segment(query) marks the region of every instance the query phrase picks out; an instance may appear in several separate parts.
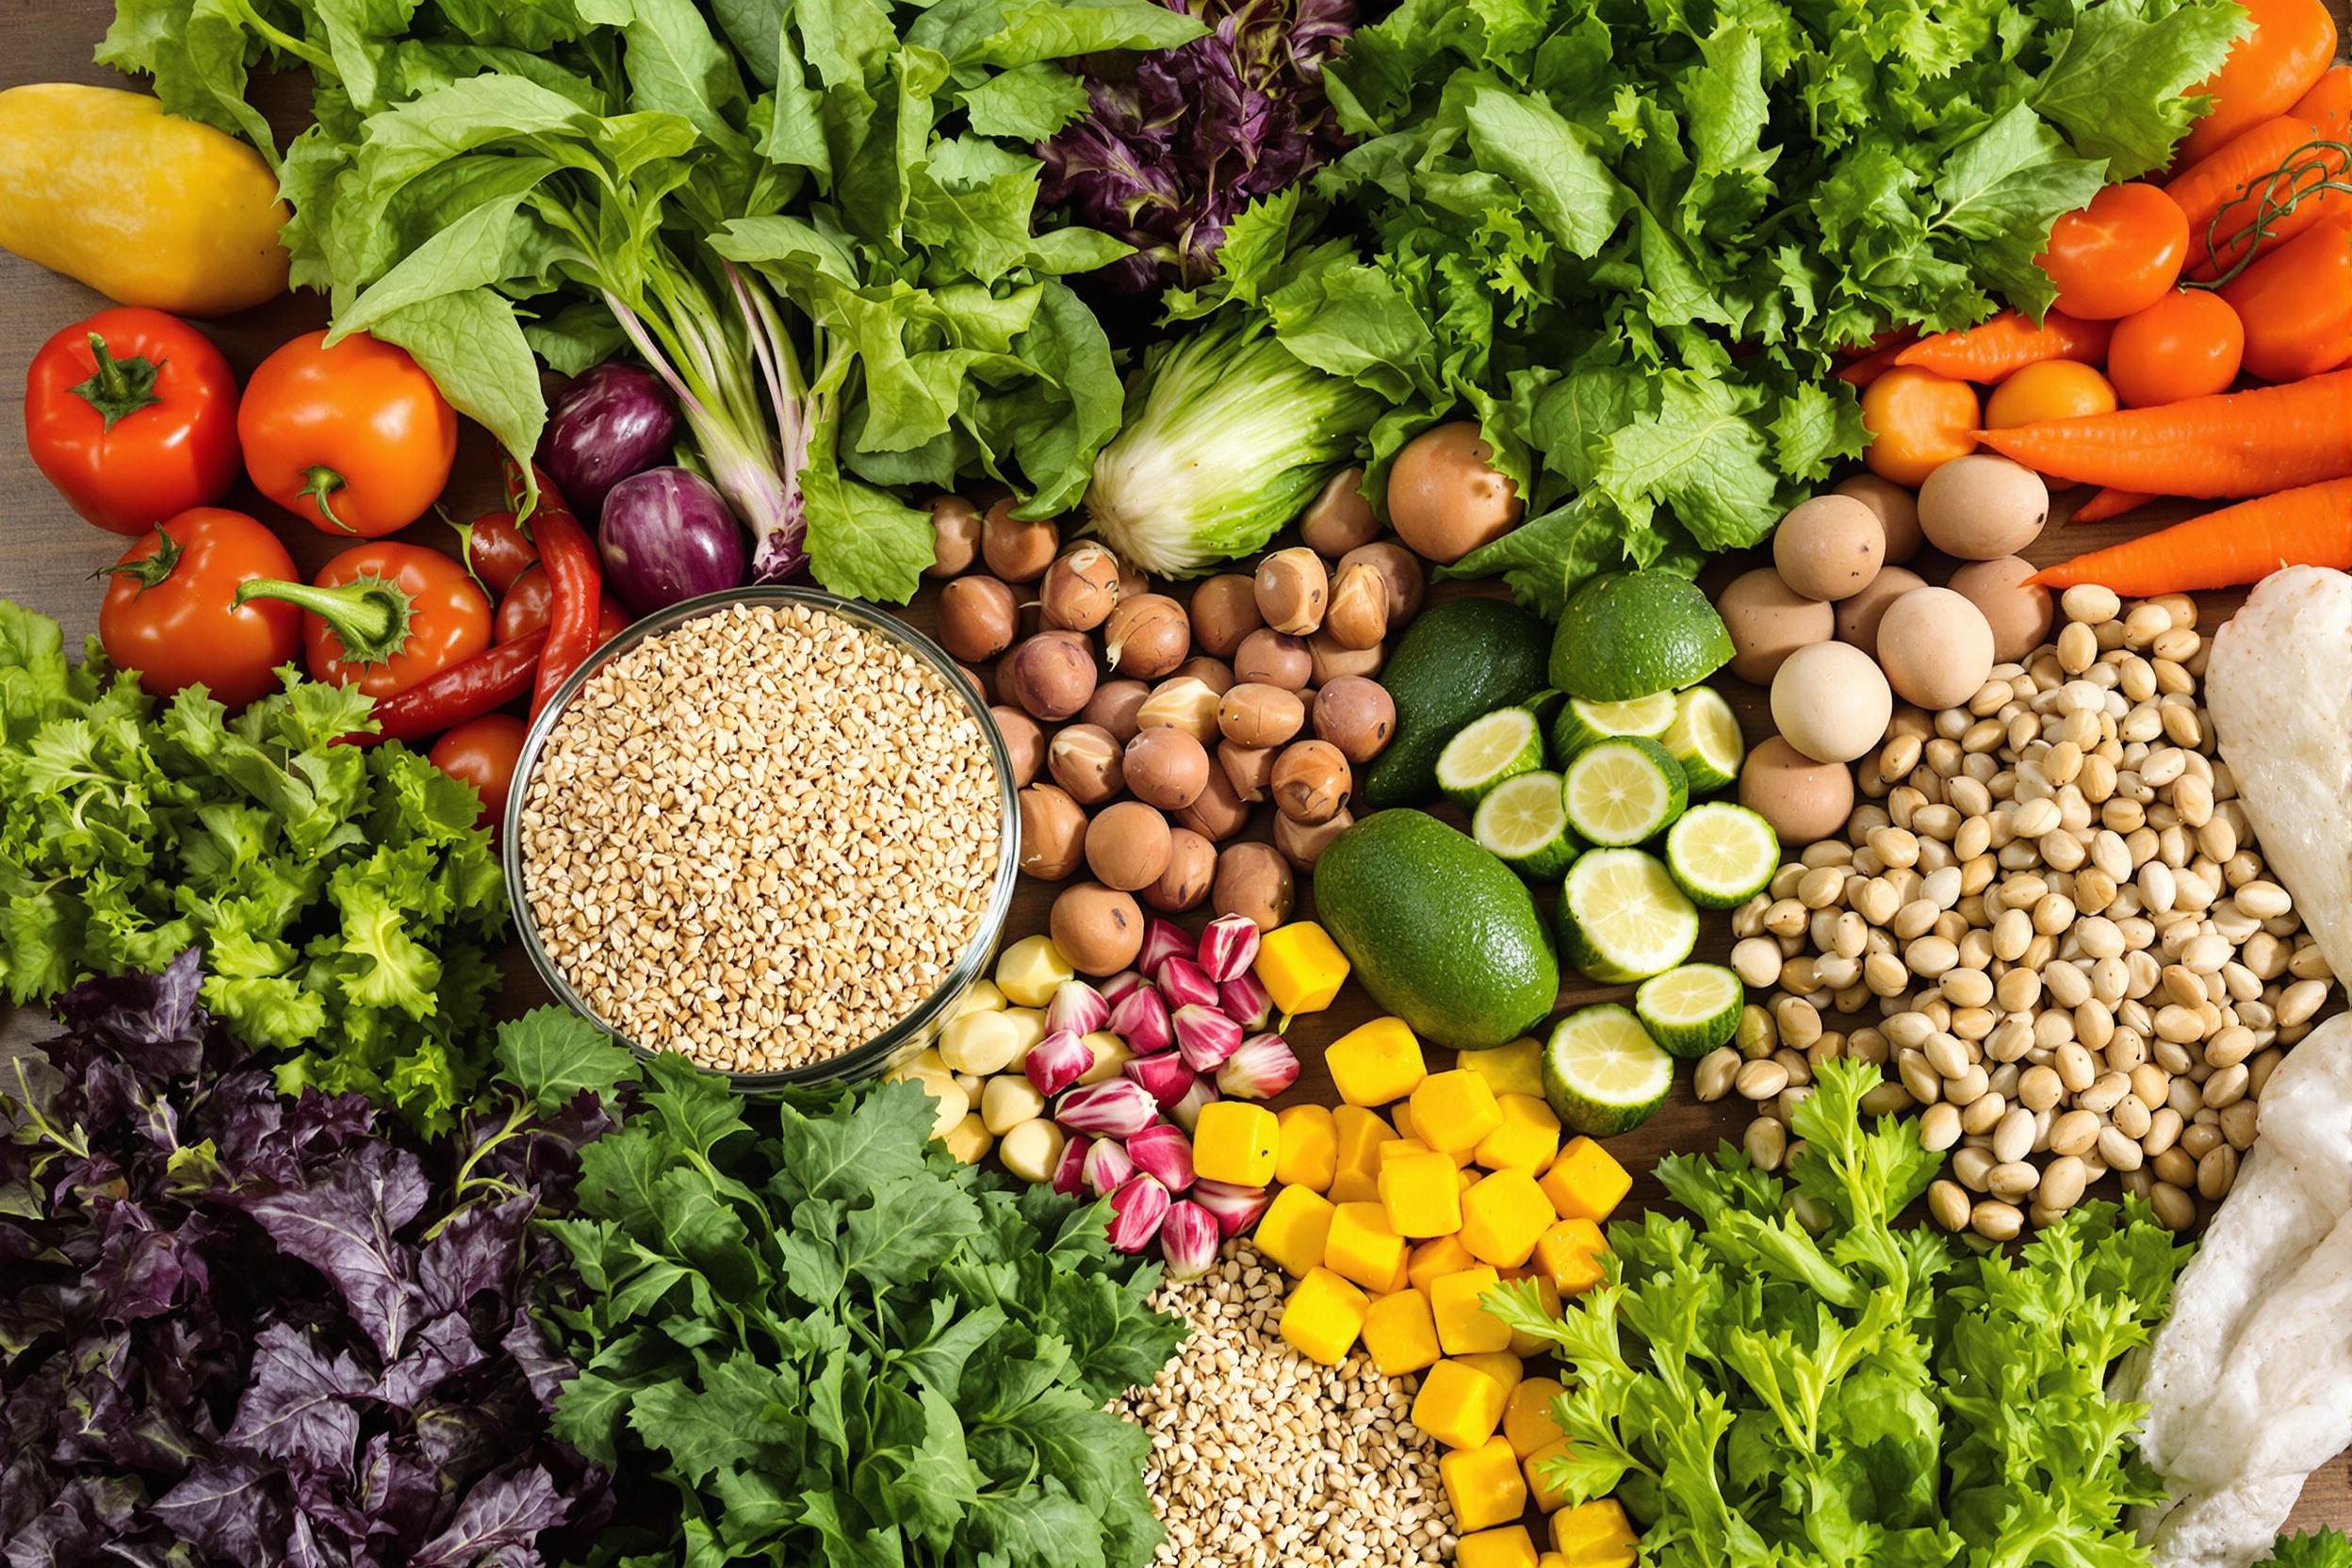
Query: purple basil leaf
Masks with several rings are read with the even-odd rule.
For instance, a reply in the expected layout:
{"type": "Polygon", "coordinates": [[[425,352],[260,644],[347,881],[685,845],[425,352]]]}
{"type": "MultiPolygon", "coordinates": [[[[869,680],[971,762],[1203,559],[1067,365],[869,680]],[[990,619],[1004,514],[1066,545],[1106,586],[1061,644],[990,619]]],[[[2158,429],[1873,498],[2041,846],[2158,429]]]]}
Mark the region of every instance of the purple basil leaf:
{"type": "Polygon", "coordinates": [[[55,1001],[55,1015],[83,1049],[109,1054],[140,1073],[153,1077],[178,1078],[195,1075],[202,1064],[210,1018],[201,1007],[202,955],[191,947],[179,955],[161,973],[92,979],[61,993],[55,1001]]]}
{"type": "Polygon", "coordinates": [[[416,1409],[440,1383],[485,1359],[463,1316],[450,1315],[432,1319],[411,1338],[407,1351],[385,1371],[377,1396],[399,1410],[416,1409]]]}
{"type": "Polygon", "coordinates": [[[441,1480],[433,1465],[417,1452],[413,1439],[403,1439],[397,1445],[388,1434],[377,1434],[368,1441],[360,1475],[359,1500],[378,1533],[400,1541],[415,1541],[430,1528],[442,1501],[441,1480]]]}
{"type": "Polygon", "coordinates": [[[369,1392],[373,1380],[348,1356],[322,1357],[304,1335],[285,1323],[271,1324],[258,1335],[251,1374],[253,1380],[240,1401],[226,1441],[232,1446],[253,1450],[288,1466],[347,1471],[356,1451],[361,1419],[353,1402],[369,1392]]]}
{"type": "Polygon", "coordinates": [[[157,1230],[155,1218],[138,1204],[124,1203],[112,1206],[96,1273],[103,1282],[100,1311],[108,1321],[126,1322],[164,1315],[208,1289],[209,1276],[204,1250],[216,1231],[202,1216],[192,1217],[177,1230],[157,1230]]]}
{"type": "Polygon", "coordinates": [[[503,1313],[519,1265],[521,1243],[536,1204],[531,1197],[519,1196],[494,1205],[477,1204],[456,1214],[423,1247],[418,1265],[418,1279],[430,1310],[444,1314],[463,1311],[478,1293],[494,1293],[503,1313]]]}
{"type": "Polygon", "coordinates": [[[422,1309],[421,1292],[410,1273],[410,1250],[395,1234],[420,1212],[431,1192],[420,1164],[413,1154],[372,1141],[360,1147],[307,1186],[239,1199],[242,1206],[259,1221],[283,1250],[318,1268],[334,1283],[350,1312],[387,1361],[397,1359],[422,1309]]]}
{"type": "Polygon", "coordinates": [[[562,1524],[565,1511],[547,1472],[536,1465],[510,1470],[481,1483],[472,1490],[449,1527],[409,1560],[409,1568],[455,1568],[478,1562],[493,1551],[529,1546],[540,1531],[562,1524]]]}
{"type": "Polygon", "coordinates": [[[201,1463],[150,1509],[156,1518],[211,1557],[234,1563],[261,1563],[274,1560],[288,1533],[289,1509],[283,1491],[283,1478],[271,1467],[253,1456],[227,1454],[201,1463]]]}
{"type": "Polygon", "coordinates": [[[501,1338],[500,1345],[521,1372],[543,1415],[553,1415],[557,1396],[577,1371],[569,1360],[550,1348],[526,1309],[517,1308],[511,1325],[501,1338]]]}

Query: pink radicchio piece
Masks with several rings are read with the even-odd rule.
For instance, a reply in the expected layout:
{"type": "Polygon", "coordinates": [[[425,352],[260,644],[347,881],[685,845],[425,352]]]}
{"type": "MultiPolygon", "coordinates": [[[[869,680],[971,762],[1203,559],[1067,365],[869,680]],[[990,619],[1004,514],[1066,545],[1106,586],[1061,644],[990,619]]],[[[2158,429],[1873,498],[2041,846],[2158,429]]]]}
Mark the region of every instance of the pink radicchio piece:
{"type": "Polygon", "coordinates": [[[1050,1001],[1046,1013],[1046,1028],[1049,1034],[1065,1032],[1082,1037],[1102,1030],[1109,1019],[1110,1004],[1096,988],[1083,980],[1073,979],[1060,983],[1050,1001]]]}
{"type": "Polygon", "coordinates": [[[1172,1192],[1181,1192],[1193,1185],[1195,1175],[1190,1141],[1184,1130],[1163,1121],[1129,1136],[1124,1147],[1136,1168],[1154,1177],[1172,1192]]]}
{"type": "Polygon", "coordinates": [[[1252,972],[1244,973],[1219,986],[1219,1001],[1223,1011],[1246,1031],[1261,1030],[1273,1017],[1273,1005],[1270,994],[1252,972]]]}
{"type": "Polygon", "coordinates": [[[1068,1137],[1056,1164],[1051,1184],[1054,1191],[1063,1196],[1076,1196],[1085,1185],[1084,1164],[1095,1140],[1084,1135],[1074,1135],[1068,1137]]]}
{"type": "Polygon", "coordinates": [[[1265,1033],[1247,1038],[1217,1070],[1217,1080],[1220,1092],[1233,1097],[1255,1100],[1270,1099],[1290,1087],[1300,1075],[1300,1063],[1282,1035],[1265,1033]]]}
{"type": "Polygon", "coordinates": [[[1211,1076],[1197,1076],[1193,1084],[1180,1099],[1167,1108],[1167,1116],[1189,1135],[1195,1132],[1201,1107],[1221,1098],[1211,1076]]]}
{"type": "Polygon", "coordinates": [[[1109,1138],[1095,1139],[1084,1158],[1082,1175],[1086,1185],[1099,1197],[1109,1195],[1134,1175],[1134,1166],[1122,1144],[1109,1138]]]}
{"type": "Polygon", "coordinates": [[[1199,963],[1211,979],[1222,986],[1250,972],[1261,945],[1261,933],[1255,922],[1246,915],[1232,914],[1217,917],[1204,928],[1199,945],[1199,963]]]}
{"type": "Polygon", "coordinates": [[[1216,1006],[1219,999],[1217,986],[1200,964],[1189,958],[1171,956],[1163,960],[1153,973],[1154,983],[1171,1008],[1194,1005],[1216,1006]]]}
{"type": "Polygon", "coordinates": [[[1200,1004],[1177,1008],[1170,1021],[1176,1043],[1186,1064],[1198,1071],[1205,1072],[1219,1067],[1240,1045],[1244,1037],[1242,1027],[1217,1010],[1200,1004]]]}
{"type": "Polygon", "coordinates": [[[1241,1185],[1201,1179],[1196,1182],[1189,1194],[1190,1200],[1208,1211],[1216,1220],[1221,1236],[1229,1238],[1248,1233],[1271,1203],[1271,1195],[1266,1187],[1241,1185]]]}
{"type": "Polygon", "coordinates": [[[1198,1075],[1176,1052],[1170,1051],[1147,1057],[1136,1057],[1122,1065],[1121,1071],[1151,1093],[1163,1113],[1179,1101],[1194,1086],[1198,1075]]]}
{"type": "Polygon", "coordinates": [[[1135,1174],[1110,1194],[1113,1215],[1108,1227],[1109,1239],[1116,1250],[1131,1254],[1142,1251],[1156,1237],[1172,1202],[1167,1188],[1149,1174],[1135,1174]]]}
{"type": "Polygon", "coordinates": [[[1068,1089],[1054,1103],[1054,1118],[1067,1131],[1123,1138],[1152,1124],[1157,1119],[1158,1107],[1151,1093],[1132,1080],[1122,1076],[1068,1089]]]}
{"type": "Polygon", "coordinates": [[[1109,1030],[1126,1043],[1134,1056],[1148,1056],[1167,1051],[1175,1044],[1168,1005],[1156,990],[1147,986],[1135,988],[1113,1006],[1109,1021],[1109,1030]]]}
{"type": "Polygon", "coordinates": [[[1159,1237],[1168,1277],[1179,1280],[1195,1278],[1204,1273],[1215,1264],[1220,1234],[1217,1220],[1208,1211],[1193,1201],[1182,1200],[1172,1203],[1162,1221],[1159,1237]]]}
{"type": "Polygon", "coordinates": [[[1075,1083],[1095,1065],[1095,1053],[1078,1035],[1066,1031],[1050,1033],[1028,1053],[1021,1065],[1025,1077],[1041,1095],[1052,1097],[1075,1083]]]}
{"type": "Polygon", "coordinates": [[[1179,956],[1189,960],[1194,957],[1196,949],[1193,938],[1175,923],[1154,915],[1147,919],[1136,968],[1147,976],[1156,976],[1162,963],[1170,956],[1179,956]]]}
{"type": "Polygon", "coordinates": [[[1106,1004],[1114,1008],[1132,992],[1147,984],[1140,972],[1129,969],[1101,982],[1096,988],[1106,1004]]]}

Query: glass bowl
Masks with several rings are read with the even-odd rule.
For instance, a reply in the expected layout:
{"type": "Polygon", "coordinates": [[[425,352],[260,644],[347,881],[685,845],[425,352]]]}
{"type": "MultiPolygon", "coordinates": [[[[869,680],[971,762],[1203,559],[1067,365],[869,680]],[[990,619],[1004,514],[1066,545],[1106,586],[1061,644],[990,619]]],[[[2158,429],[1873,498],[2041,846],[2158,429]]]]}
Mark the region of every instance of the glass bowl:
{"type": "Polygon", "coordinates": [[[739,605],[799,604],[825,611],[887,638],[941,674],[983,733],[998,779],[1000,856],[981,918],[943,982],[896,1023],[863,1043],[821,1061],[772,1072],[723,1072],[739,1093],[776,1093],[790,1086],[871,1078],[912,1058],[932,1043],[963,997],[987,971],[1009,914],[1019,866],[1019,813],[1012,761],[981,694],[956,662],[926,635],[888,612],[813,588],[770,584],[726,591],[686,600],[636,621],[589,657],[562,685],[530,727],[518,756],[500,828],[503,874],[521,945],[540,977],[560,1002],[612,1034],[643,1059],[652,1054],[602,1018],[572,987],[542,941],[525,890],[520,816],[542,750],[553,727],[589,679],[612,660],[645,642],[702,616],[739,605]]]}

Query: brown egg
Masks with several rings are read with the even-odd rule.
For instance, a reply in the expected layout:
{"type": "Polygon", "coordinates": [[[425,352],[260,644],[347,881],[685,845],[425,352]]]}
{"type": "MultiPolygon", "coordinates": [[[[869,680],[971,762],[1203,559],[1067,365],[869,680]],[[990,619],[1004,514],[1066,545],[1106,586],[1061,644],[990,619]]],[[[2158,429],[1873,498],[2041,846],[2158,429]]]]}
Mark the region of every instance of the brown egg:
{"type": "Polygon", "coordinates": [[[1854,792],[1850,769],[1842,763],[1822,763],[1804,756],[1776,735],[1756,745],[1748,756],[1739,777],[1739,802],[1765,817],[1780,839],[1787,855],[1792,858],[1803,846],[1841,834],[1854,805],[1854,792]]]}
{"type": "Polygon", "coordinates": [[[1139,801],[1128,800],[1105,808],[1091,820],[1086,833],[1085,851],[1088,868],[1104,886],[1132,893],[1154,884],[1166,870],[1172,851],[1169,824],[1159,810],[1139,801]]]}
{"type": "Polygon", "coordinates": [[[2005,457],[1976,452],[1944,464],[1928,476],[1919,494],[1919,519],[1926,540],[1945,553],[1963,560],[1991,560],[2020,553],[2039,536],[2049,515],[2049,490],[2040,475],[2005,457]]]}
{"type": "Polygon", "coordinates": [[[1086,882],[1067,889],[1058,895],[1049,914],[1049,934],[1054,944],[1078,972],[1093,976],[1109,976],[1132,965],[1141,949],[1143,918],[1131,893],[1086,882]]]}
{"type": "Polygon", "coordinates": [[[1793,593],[1773,569],[1758,568],[1735,579],[1720,595],[1716,607],[1733,641],[1735,651],[1730,666],[1735,676],[1757,685],[1769,685],[1783,661],[1798,647],[1829,641],[1835,627],[1835,613],[1828,603],[1793,593]]]}
{"type": "Polygon", "coordinates": [[[1208,896],[1217,860],[1217,849],[1205,839],[1186,828],[1171,828],[1169,863],[1157,881],[1137,894],[1143,902],[1165,913],[1184,912],[1199,906],[1208,896]]]}
{"type": "Polygon", "coordinates": [[[1887,607],[1909,591],[1925,586],[1924,580],[1906,567],[1885,565],[1866,589],[1835,606],[1836,640],[1852,645],[1875,658],[1878,625],[1887,607]]]}
{"type": "Polygon", "coordinates": [[[1930,711],[1963,705],[1984,686],[1994,662],[1994,633],[1985,616],[1970,600],[1951,589],[1929,586],[1906,594],[1887,609],[1879,625],[1877,659],[1895,693],[1906,701],[1930,711]]]}
{"type": "Polygon", "coordinates": [[[1885,542],[1883,560],[1889,564],[1904,564],[1917,556],[1923,543],[1914,492],[1876,474],[1865,473],[1849,478],[1834,487],[1833,493],[1861,501],[1879,518],[1885,542]]]}
{"type": "Polygon", "coordinates": [[[1854,498],[1833,494],[1811,498],[1790,510],[1776,528],[1772,539],[1774,564],[1785,585],[1801,596],[1827,601],[1842,600],[1867,589],[1883,565],[1886,538],[1875,513],[1854,498]]]}
{"type": "Polygon", "coordinates": [[[1442,564],[1451,564],[1516,526],[1522,515],[1522,502],[1513,482],[1492,466],[1493,450],[1480,436],[1476,422],[1461,421],[1439,425],[1415,437],[1399,451],[1389,472],[1387,498],[1391,522],[1403,544],[1425,558],[1442,564]]]}
{"type": "Polygon", "coordinates": [[[1978,607],[1992,629],[1994,656],[1997,662],[2021,662],[2046,639],[2054,621],[2053,596],[2043,587],[2026,585],[2035,567],[2018,557],[2011,556],[1971,563],[1953,571],[1948,586],[1978,607]]]}

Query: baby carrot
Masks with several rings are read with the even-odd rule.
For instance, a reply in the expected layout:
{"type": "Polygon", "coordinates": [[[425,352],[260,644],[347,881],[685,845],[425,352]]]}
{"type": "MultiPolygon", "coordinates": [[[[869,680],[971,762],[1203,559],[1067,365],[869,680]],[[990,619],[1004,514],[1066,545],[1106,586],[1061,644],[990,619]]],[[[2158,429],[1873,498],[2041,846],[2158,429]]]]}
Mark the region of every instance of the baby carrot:
{"type": "Polygon", "coordinates": [[[2097,365],[2104,360],[2115,323],[2107,320],[2082,321],[2051,310],[2037,328],[2016,311],[2010,309],[1968,329],[1936,335],[1908,347],[1896,356],[1896,364],[1919,367],[1948,378],[1992,384],[2033,363],[2064,358],[2097,365]]]}
{"type": "Polygon", "coordinates": [[[2248,584],[2281,567],[2300,564],[2352,570],[2352,480],[2338,479],[2249,500],[2042,570],[2027,580],[2056,589],[2092,582],[2134,596],[2248,584]]]}
{"type": "Polygon", "coordinates": [[[2068,518],[2068,523],[2088,523],[2105,520],[2127,514],[2154,498],[2152,495],[2112,488],[2102,488],[2082,503],[2068,518]]]}
{"type": "Polygon", "coordinates": [[[2164,404],[1975,433],[1982,445],[2050,477],[2120,489],[2201,498],[2249,498],[2352,475],[2352,370],[2337,370],[2295,383],[2193,399],[2164,404]]]}

